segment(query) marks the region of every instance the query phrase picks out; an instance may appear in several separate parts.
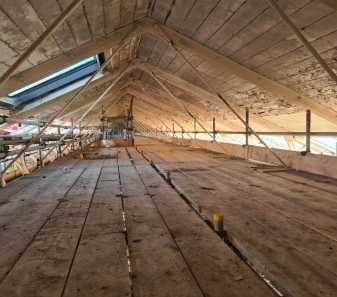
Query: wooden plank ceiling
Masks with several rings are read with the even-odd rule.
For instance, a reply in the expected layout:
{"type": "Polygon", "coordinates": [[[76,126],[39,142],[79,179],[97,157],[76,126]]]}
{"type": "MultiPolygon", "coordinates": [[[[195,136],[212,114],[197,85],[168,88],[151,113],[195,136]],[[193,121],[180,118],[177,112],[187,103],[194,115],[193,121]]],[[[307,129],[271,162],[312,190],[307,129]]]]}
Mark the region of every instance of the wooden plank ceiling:
{"type": "MultiPolygon", "coordinates": [[[[68,66],[70,57],[93,44],[98,48],[105,38],[119,38],[124,27],[147,17],[206,47],[214,52],[235,62],[300,94],[336,113],[337,86],[265,0],[238,0],[234,1],[200,0],[175,1],[171,0],[101,0],[95,1],[85,0],[74,12],[39,49],[22,66],[12,78],[11,91],[23,84],[28,76],[32,82],[41,78],[32,74],[44,69],[42,77],[52,73],[54,69],[47,69],[52,61],[64,61],[64,67],[68,66]]],[[[194,91],[196,87],[210,93],[207,86],[166,42],[148,29],[141,34],[135,35],[113,59],[99,79],[59,119],[66,121],[80,116],[115,79],[117,71],[131,61],[136,63],[104,99],[106,104],[113,94],[122,89],[116,98],[117,102],[109,112],[109,116],[124,113],[128,106],[131,95],[136,97],[135,92],[152,98],[153,102],[145,102],[149,111],[163,110],[162,103],[179,111],[179,106],[170,98],[150,74],[137,64],[140,60],[165,73],[175,76],[180,83],[162,80],[167,88],[182,101],[204,110],[205,114],[194,113],[205,122],[210,122],[212,115],[233,123],[222,128],[233,130],[242,125],[222,106],[205,97],[203,92],[194,91]],[[139,85],[139,81],[146,89],[146,93],[139,85]]],[[[302,131],[304,122],[303,107],[241,78],[230,71],[226,71],[217,64],[206,61],[192,51],[181,49],[183,53],[218,93],[241,110],[248,107],[253,115],[252,125],[266,131],[302,131]]],[[[14,0],[0,2],[0,74],[4,73],[29,46],[71,2],[71,0],[14,0]]],[[[312,0],[278,0],[278,4],[322,56],[333,70],[337,70],[337,12],[326,1],[312,0]]],[[[65,90],[53,98],[39,98],[25,104],[9,108],[1,107],[1,112],[24,118],[40,115],[43,120],[49,120],[73,94],[65,90]]],[[[336,130],[336,122],[316,117],[313,130],[336,130]]],[[[107,58],[119,44],[113,44],[102,49],[107,58]]],[[[175,114],[182,123],[193,123],[189,117],[175,114]]],[[[145,108],[139,100],[135,100],[135,108],[145,108]]],[[[89,116],[99,111],[97,106],[89,116]]],[[[163,117],[170,121],[163,111],[163,117]]]]}

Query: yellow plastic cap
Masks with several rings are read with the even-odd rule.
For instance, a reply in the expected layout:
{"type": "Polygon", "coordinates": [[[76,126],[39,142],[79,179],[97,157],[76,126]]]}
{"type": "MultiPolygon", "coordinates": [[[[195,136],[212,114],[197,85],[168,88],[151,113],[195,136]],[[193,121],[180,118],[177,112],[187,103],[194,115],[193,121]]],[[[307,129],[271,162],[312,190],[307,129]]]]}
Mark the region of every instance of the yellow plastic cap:
{"type": "Polygon", "coordinates": [[[223,221],[224,217],[224,215],[220,213],[215,213],[213,217],[214,220],[217,221],[223,221]]]}

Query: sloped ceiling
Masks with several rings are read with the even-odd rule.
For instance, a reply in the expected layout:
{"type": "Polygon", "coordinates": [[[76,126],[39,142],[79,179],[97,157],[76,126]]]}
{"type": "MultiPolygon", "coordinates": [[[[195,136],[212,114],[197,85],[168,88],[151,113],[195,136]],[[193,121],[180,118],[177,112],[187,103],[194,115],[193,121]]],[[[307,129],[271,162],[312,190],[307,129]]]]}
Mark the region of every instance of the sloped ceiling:
{"type": "MultiPolygon", "coordinates": [[[[265,0],[243,0],[229,1],[207,0],[155,0],[119,0],[85,0],[74,12],[42,46],[26,62],[0,91],[3,95],[50,74],[58,67],[65,67],[77,59],[83,58],[101,49],[107,57],[117,49],[127,30],[135,22],[148,17],[214,52],[235,62],[325,107],[333,113],[337,111],[337,86],[265,0]]],[[[142,61],[169,75],[176,77],[179,83],[160,78],[161,82],[178,98],[190,106],[191,112],[205,124],[210,123],[213,116],[222,121],[219,129],[234,130],[244,126],[224,106],[209,98],[211,92],[207,86],[164,39],[148,30],[132,37],[107,66],[103,77],[94,82],[59,118],[66,121],[80,116],[112,82],[130,60],[136,65],[130,69],[104,99],[88,116],[93,115],[119,91],[109,106],[114,104],[108,115],[122,114],[127,110],[131,96],[149,98],[145,101],[135,100],[135,116],[148,125],[156,127],[150,120],[154,112],[160,115],[168,124],[172,122],[171,115],[187,127],[191,127],[193,122],[146,70],[137,63],[142,61]]],[[[304,131],[305,123],[303,106],[247,81],[238,75],[198,56],[193,50],[182,49],[182,52],[217,92],[242,112],[248,107],[252,115],[252,126],[261,131],[304,131]]],[[[13,0],[0,2],[0,74],[4,73],[29,46],[71,2],[70,0],[13,0]]],[[[324,1],[314,0],[278,0],[278,4],[322,56],[333,70],[337,70],[337,12],[324,1]]],[[[43,120],[50,120],[75,93],[65,91],[54,99],[44,98],[17,107],[10,113],[16,117],[41,116],[43,120]]],[[[336,131],[336,124],[325,117],[313,117],[313,131],[336,131]]]]}

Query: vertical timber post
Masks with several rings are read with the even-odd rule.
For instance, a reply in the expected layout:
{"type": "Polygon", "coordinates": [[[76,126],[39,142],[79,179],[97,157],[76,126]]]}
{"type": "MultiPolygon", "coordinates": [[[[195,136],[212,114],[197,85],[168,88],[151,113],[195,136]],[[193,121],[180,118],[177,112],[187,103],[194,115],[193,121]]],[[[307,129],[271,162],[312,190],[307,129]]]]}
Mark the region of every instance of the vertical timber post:
{"type": "MultiPolygon", "coordinates": [[[[58,147],[58,153],[60,159],[62,157],[62,153],[61,144],[59,144],[58,147]]],[[[62,128],[58,127],[58,133],[61,139],[61,129],[62,128]]]]}
{"type": "Polygon", "coordinates": [[[104,124],[105,120],[103,118],[102,120],[102,132],[103,136],[102,134],[102,139],[105,140],[105,125],[104,124]]]}
{"type": "Polygon", "coordinates": [[[310,137],[311,135],[311,110],[306,110],[306,152],[310,152],[311,148],[310,149],[311,143],[310,137]]]}
{"type": "Polygon", "coordinates": [[[197,135],[196,130],[196,121],[194,118],[194,137],[196,140],[196,133],[197,135]]]}
{"type": "Polygon", "coordinates": [[[249,145],[249,132],[250,132],[248,127],[249,123],[249,109],[250,108],[246,107],[246,125],[247,123],[246,130],[246,143],[244,144],[249,145]]]}
{"type": "Polygon", "coordinates": [[[79,130],[80,134],[79,137],[80,135],[79,140],[79,148],[82,148],[82,122],[80,122],[79,125],[79,130]]]}
{"type": "MultiPolygon", "coordinates": [[[[74,130],[72,130],[72,151],[74,152],[75,151],[74,142],[74,130]]],[[[73,126],[73,117],[71,117],[71,126],[73,126]]]]}
{"type": "Polygon", "coordinates": [[[172,123],[172,127],[173,139],[174,137],[175,132],[174,129],[174,123],[172,123]]]}
{"type": "MultiPolygon", "coordinates": [[[[38,151],[38,154],[40,162],[39,161],[40,165],[40,169],[44,167],[44,163],[42,154],[42,150],[40,148],[38,151]]],[[[38,128],[38,133],[40,132],[41,128],[40,126],[36,127],[38,128]]],[[[40,116],[37,116],[37,121],[40,122],[40,116]]],[[[40,144],[40,146],[42,142],[42,138],[39,139],[40,144]]]]}

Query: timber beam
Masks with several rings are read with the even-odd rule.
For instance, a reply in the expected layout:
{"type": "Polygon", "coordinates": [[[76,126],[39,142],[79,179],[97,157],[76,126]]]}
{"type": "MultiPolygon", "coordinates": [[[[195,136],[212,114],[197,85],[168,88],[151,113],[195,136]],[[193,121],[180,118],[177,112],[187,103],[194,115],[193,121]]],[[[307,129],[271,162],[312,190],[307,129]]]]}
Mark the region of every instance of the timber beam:
{"type": "MultiPolygon", "coordinates": [[[[234,131],[240,131],[243,129],[242,127],[225,120],[212,113],[206,111],[194,105],[183,100],[179,99],[179,100],[184,106],[190,110],[195,112],[205,117],[210,119],[215,118],[216,122],[221,125],[234,131]]],[[[148,93],[153,93],[157,95],[166,100],[171,101],[170,97],[164,92],[156,88],[139,81],[135,81],[136,85],[140,85],[144,87],[148,93]]],[[[136,96],[141,96],[142,99],[146,100],[148,96],[142,94],[133,89],[127,88],[126,90],[136,96]]],[[[312,148],[319,152],[323,152],[327,151],[325,148],[319,145],[312,143],[312,148]]],[[[305,144],[306,142],[305,138],[300,136],[296,136],[292,139],[300,144],[305,144]]],[[[286,133],[290,131],[276,125],[275,125],[278,129],[274,128],[270,130],[273,132],[284,132],[286,133]]],[[[250,114],[250,118],[258,118],[257,116],[253,117],[250,114]]],[[[268,127],[272,127],[269,124],[268,127]]],[[[289,142],[289,139],[285,141],[289,142]]],[[[266,141],[266,139],[263,140],[266,141]]]]}
{"type": "MultiPolygon", "coordinates": [[[[127,92],[132,95],[133,95],[142,100],[142,102],[150,103],[150,104],[155,106],[160,109],[164,110],[166,113],[170,113],[171,117],[173,115],[181,116],[180,117],[189,119],[189,116],[185,113],[180,111],[175,108],[168,105],[160,102],[150,97],[135,90],[128,88],[127,87],[126,92],[127,92]]],[[[146,106],[149,107],[150,109],[150,106],[146,106]]]]}
{"type": "MultiPolygon", "coordinates": [[[[22,108],[14,113],[16,118],[27,118],[39,114],[44,110],[50,108],[55,105],[62,105],[66,102],[70,100],[78,91],[81,87],[80,85],[79,87],[68,92],[67,93],[67,89],[63,90],[65,93],[60,96],[55,98],[48,96],[44,98],[36,100],[33,102],[27,104],[22,108]]],[[[110,74],[104,76],[98,79],[91,82],[88,86],[85,91],[89,91],[94,88],[98,87],[107,82],[113,80],[117,77],[128,67],[128,63],[123,63],[125,64],[120,65],[119,69],[110,74]]],[[[135,66],[130,64],[128,71],[132,71],[135,66]]]]}
{"type": "Polygon", "coordinates": [[[80,46],[75,49],[35,67],[11,77],[0,89],[0,97],[6,96],[6,95],[26,86],[44,78],[83,60],[110,49],[120,46],[124,40],[134,28],[135,26],[139,26],[135,33],[134,32],[133,37],[139,36],[147,31],[148,24],[148,19],[144,18],[108,34],[101,36],[94,40],[84,45],[80,46]]]}
{"type": "Polygon", "coordinates": [[[337,11],[337,1],[335,0],[320,0],[321,2],[328,6],[337,11]]]}
{"type": "MultiPolygon", "coordinates": [[[[208,112],[201,108],[196,106],[196,105],[189,103],[181,99],[177,98],[181,104],[182,104],[188,109],[199,114],[204,117],[209,118],[210,120],[214,117],[216,117],[217,122],[221,123],[224,126],[234,131],[242,130],[243,129],[241,126],[234,124],[229,121],[223,119],[209,112],[208,112]]],[[[136,85],[139,85],[143,87],[147,92],[154,93],[158,95],[162,98],[168,101],[172,101],[170,97],[164,92],[150,86],[139,81],[136,81],[136,85]]],[[[126,90],[136,96],[144,96],[141,98],[146,98],[144,95],[135,90],[129,88],[126,90]]]]}
{"type": "MultiPolygon", "coordinates": [[[[143,69],[141,70],[147,71],[147,67],[154,73],[158,76],[162,78],[170,83],[175,86],[182,89],[187,92],[196,96],[201,99],[208,101],[213,104],[222,107],[228,111],[230,109],[220,100],[218,96],[213,95],[210,93],[182,79],[168,73],[152,65],[148,64],[149,63],[142,63],[139,59],[134,61],[138,68],[143,69]],[[146,68],[144,65],[141,64],[145,64],[146,68]]],[[[282,131],[286,132],[287,130],[273,123],[253,114],[250,114],[250,120],[253,122],[270,131],[282,131]]],[[[232,108],[241,116],[244,117],[246,112],[245,109],[240,108],[231,103],[232,108]]]]}
{"type": "Polygon", "coordinates": [[[337,124],[337,112],[302,95],[260,74],[210,49],[175,31],[163,25],[159,24],[153,20],[153,25],[148,28],[149,31],[156,36],[165,40],[161,32],[163,32],[170,40],[174,44],[182,49],[194,54],[200,58],[227,72],[235,75],[240,78],[257,86],[292,103],[305,109],[309,109],[317,115],[333,123],[337,124]]]}
{"type": "MultiPolygon", "coordinates": [[[[102,91],[95,95],[78,101],[70,105],[64,112],[60,114],[60,118],[63,118],[68,117],[72,114],[85,107],[87,107],[97,100],[100,95],[105,91],[103,89],[102,91]]],[[[116,84],[105,96],[105,97],[106,98],[101,101],[101,105],[105,105],[114,94],[119,91],[119,89],[124,85],[122,84],[127,85],[133,80],[129,79],[126,79],[128,80],[121,81],[116,84]]],[[[49,121],[56,113],[56,112],[44,118],[45,121],[49,121]]]]}
{"type": "MultiPolygon", "coordinates": [[[[162,32],[176,45],[185,50],[192,53],[217,67],[235,75],[263,89],[303,108],[312,110],[313,113],[333,123],[337,123],[337,112],[319,103],[275,82],[270,79],[243,66],[175,31],[149,18],[145,18],[140,20],[99,38],[66,54],[51,60],[24,72],[9,79],[0,89],[0,96],[4,96],[14,91],[75,63],[93,55],[121,44],[123,40],[138,23],[140,27],[135,32],[134,36],[149,32],[163,39],[162,32]]],[[[326,0],[323,2],[330,6],[334,2],[326,0]]]]}

